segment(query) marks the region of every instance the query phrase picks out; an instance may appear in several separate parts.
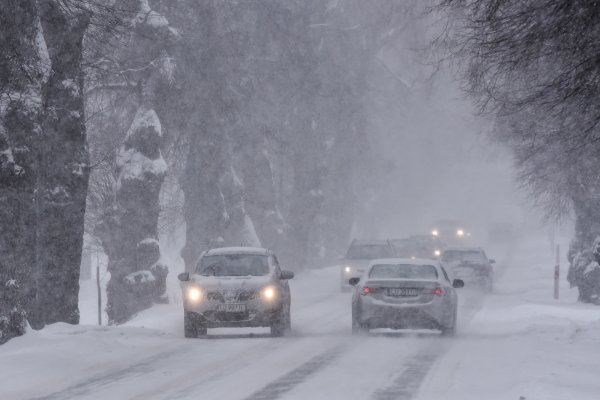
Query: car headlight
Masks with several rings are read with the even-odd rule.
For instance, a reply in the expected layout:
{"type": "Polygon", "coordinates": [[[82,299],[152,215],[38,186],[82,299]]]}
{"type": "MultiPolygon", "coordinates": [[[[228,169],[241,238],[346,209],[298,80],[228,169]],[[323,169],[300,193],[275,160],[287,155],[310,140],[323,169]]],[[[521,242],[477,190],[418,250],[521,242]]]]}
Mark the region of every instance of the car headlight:
{"type": "Polygon", "coordinates": [[[438,236],[439,235],[439,231],[437,229],[433,229],[435,230],[432,230],[431,234],[434,236],[438,236]]]}
{"type": "Polygon", "coordinates": [[[434,252],[435,256],[439,256],[438,257],[441,255],[441,251],[439,250],[435,250],[434,252]]]}
{"type": "Polygon", "coordinates": [[[460,229],[458,229],[456,233],[457,235],[457,236],[461,237],[464,236],[465,233],[464,230],[460,229]]]}
{"type": "Polygon", "coordinates": [[[273,300],[275,298],[277,293],[275,288],[271,286],[269,286],[264,288],[263,288],[261,292],[261,297],[266,300],[269,301],[273,300]]]}
{"type": "Polygon", "coordinates": [[[346,273],[350,273],[351,271],[351,267],[349,266],[345,266],[344,270],[346,273]]]}
{"type": "Polygon", "coordinates": [[[187,298],[189,301],[196,302],[200,301],[202,297],[202,292],[199,288],[195,287],[192,287],[187,289],[187,298]]]}

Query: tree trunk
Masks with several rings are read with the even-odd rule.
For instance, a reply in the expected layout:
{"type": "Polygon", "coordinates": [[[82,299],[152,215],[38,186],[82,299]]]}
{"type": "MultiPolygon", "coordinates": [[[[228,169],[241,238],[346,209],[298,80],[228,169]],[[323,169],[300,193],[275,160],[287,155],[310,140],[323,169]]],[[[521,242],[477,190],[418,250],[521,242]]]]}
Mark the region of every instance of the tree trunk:
{"type": "Polygon", "coordinates": [[[83,39],[90,17],[83,12],[77,15],[69,14],[56,1],[39,1],[42,25],[51,65],[50,75],[42,90],[42,137],[38,151],[36,193],[36,260],[34,272],[37,290],[35,311],[30,320],[33,327],[41,327],[45,324],[58,322],[79,323],[78,301],[79,275],[83,238],[84,218],[89,169],[84,113],[82,56],[83,52],[83,39]]]}

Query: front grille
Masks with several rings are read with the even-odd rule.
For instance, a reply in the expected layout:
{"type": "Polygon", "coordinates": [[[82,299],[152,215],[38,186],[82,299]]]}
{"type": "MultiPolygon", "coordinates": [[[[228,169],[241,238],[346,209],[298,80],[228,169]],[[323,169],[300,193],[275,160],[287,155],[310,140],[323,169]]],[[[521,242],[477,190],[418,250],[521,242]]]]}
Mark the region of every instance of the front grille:
{"type": "Polygon", "coordinates": [[[223,291],[221,292],[208,292],[206,296],[209,301],[214,301],[223,303],[226,302],[243,302],[255,299],[256,297],[256,291],[223,291]]]}

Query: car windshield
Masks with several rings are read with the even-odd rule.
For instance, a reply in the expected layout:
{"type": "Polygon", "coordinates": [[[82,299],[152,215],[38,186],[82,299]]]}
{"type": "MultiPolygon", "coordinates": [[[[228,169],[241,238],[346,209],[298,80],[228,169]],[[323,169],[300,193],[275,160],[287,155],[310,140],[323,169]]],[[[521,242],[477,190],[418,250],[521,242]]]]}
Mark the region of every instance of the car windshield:
{"type": "Polygon", "coordinates": [[[455,262],[478,263],[483,263],[487,262],[485,255],[479,251],[452,250],[447,250],[449,251],[445,251],[442,257],[442,261],[447,262],[455,262]]]}
{"type": "Polygon", "coordinates": [[[369,273],[369,278],[396,279],[413,279],[438,280],[438,273],[436,267],[432,265],[399,264],[376,264],[371,269],[369,273]]]}
{"type": "Polygon", "coordinates": [[[263,276],[269,274],[268,257],[264,255],[248,254],[223,254],[221,255],[214,255],[202,257],[196,269],[196,273],[206,276],[263,276]]]}
{"type": "Polygon", "coordinates": [[[388,246],[383,244],[379,245],[376,244],[372,245],[355,245],[350,247],[347,254],[346,259],[363,259],[370,260],[380,258],[388,258],[393,256],[393,255],[388,246]]]}

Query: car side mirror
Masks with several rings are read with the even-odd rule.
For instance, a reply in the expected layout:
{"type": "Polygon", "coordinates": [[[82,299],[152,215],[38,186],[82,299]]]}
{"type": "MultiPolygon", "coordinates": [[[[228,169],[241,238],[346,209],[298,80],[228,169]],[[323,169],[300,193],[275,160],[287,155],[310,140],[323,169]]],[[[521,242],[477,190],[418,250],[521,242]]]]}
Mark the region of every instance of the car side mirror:
{"type": "Polygon", "coordinates": [[[460,279],[454,279],[452,284],[453,288],[460,288],[464,287],[464,281],[460,279]]]}
{"type": "Polygon", "coordinates": [[[185,282],[190,280],[190,273],[188,272],[185,272],[178,274],[178,276],[177,276],[180,281],[185,282]]]}
{"type": "Polygon", "coordinates": [[[294,278],[295,274],[291,271],[283,270],[280,274],[280,279],[284,280],[288,280],[294,278]]]}
{"type": "Polygon", "coordinates": [[[360,280],[360,278],[356,277],[354,277],[349,279],[349,284],[353,286],[357,285],[360,280]]]}
{"type": "Polygon", "coordinates": [[[496,260],[494,259],[489,259],[489,263],[491,264],[495,264],[496,262],[496,260]]]}

